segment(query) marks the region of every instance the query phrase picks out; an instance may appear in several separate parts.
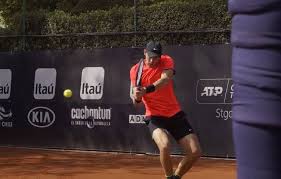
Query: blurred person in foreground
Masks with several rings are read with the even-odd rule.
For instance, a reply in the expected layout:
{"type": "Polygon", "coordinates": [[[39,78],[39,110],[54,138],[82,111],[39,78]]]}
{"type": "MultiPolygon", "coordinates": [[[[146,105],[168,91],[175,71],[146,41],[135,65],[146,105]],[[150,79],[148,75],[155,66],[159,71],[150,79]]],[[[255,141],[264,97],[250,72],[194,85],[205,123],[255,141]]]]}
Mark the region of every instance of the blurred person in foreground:
{"type": "Polygon", "coordinates": [[[173,79],[175,73],[174,68],[174,61],[170,56],[162,54],[162,48],[160,42],[150,41],[144,50],[144,54],[145,58],[131,68],[130,75],[132,90],[131,97],[135,105],[144,104],[146,111],[146,123],[151,133],[152,137],[158,148],[160,153],[160,162],[164,170],[167,179],[179,179],[191,168],[195,161],[197,161],[201,155],[201,151],[197,137],[194,132],[179,104],[174,94],[173,79]],[[170,134],[183,149],[185,153],[185,155],[174,172],[172,161],[170,156],[171,144],[169,136],[170,134]]]}
{"type": "Polygon", "coordinates": [[[281,0],[228,0],[229,10],[232,16],[232,23],[231,42],[233,47],[232,62],[232,77],[234,82],[233,111],[233,133],[235,149],[237,161],[237,175],[238,179],[281,179],[281,167],[280,163],[281,159],[281,0]]]}

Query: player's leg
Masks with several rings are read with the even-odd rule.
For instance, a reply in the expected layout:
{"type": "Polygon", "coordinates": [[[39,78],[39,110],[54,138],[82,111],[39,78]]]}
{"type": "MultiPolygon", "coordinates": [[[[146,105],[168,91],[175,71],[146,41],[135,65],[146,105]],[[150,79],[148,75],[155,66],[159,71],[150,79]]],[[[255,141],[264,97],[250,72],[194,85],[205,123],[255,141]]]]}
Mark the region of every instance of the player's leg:
{"type": "Polygon", "coordinates": [[[175,175],[180,176],[180,177],[184,175],[201,156],[201,150],[198,139],[196,135],[192,133],[192,134],[187,135],[184,137],[178,140],[178,142],[183,149],[185,153],[184,157],[178,165],[178,166],[175,172],[175,175]]]}
{"type": "Polygon", "coordinates": [[[160,154],[160,161],[163,168],[166,176],[169,176],[173,175],[173,168],[172,161],[170,155],[170,144],[169,137],[167,133],[164,129],[160,128],[158,128],[154,130],[152,134],[152,137],[158,147],[160,154]]]}
{"type": "Polygon", "coordinates": [[[168,178],[173,175],[173,167],[170,155],[170,139],[168,134],[166,130],[168,118],[158,117],[149,117],[151,118],[147,118],[146,123],[149,129],[152,136],[152,138],[155,142],[159,150],[160,154],[160,160],[161,164],[163,167],[165,174],[167,177],[168,178]]]}
{"type": "Polygon", "coordinates": [[[185,153],[185,154],[182,160],[178,165],[177,170],[176,168],[175,175],[176,175],[180,177],[182,176],[191,168],[195,161],[197,161],[199,157],[200,158],[201,154],[201,150],[197,136],[195,135],[193,130],[186,117],[184,112],[179,112],[169,120],[168,130],[178,143],[183,149],[185,153]]]}

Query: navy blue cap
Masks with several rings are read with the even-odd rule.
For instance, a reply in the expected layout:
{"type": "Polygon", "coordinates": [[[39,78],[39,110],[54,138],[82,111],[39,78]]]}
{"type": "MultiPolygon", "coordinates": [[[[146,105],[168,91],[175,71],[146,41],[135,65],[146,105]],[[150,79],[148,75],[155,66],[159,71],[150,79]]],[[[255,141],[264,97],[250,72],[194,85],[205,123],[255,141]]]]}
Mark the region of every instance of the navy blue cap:
{"type": "Polygon", "coordinates": [[[162,54],[162,47],[160,43],[159,42],[151,41],[147,43],[146,47],[147,53],[149,57],[154,57],[161,56],[162,54]]]}

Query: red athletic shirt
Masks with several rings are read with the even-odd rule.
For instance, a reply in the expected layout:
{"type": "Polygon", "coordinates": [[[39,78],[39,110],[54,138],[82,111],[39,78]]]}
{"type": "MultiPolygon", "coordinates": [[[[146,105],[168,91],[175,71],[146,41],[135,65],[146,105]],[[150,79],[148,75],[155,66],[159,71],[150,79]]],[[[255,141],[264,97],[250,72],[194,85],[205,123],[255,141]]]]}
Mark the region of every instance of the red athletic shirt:
{"type": "MultiPolygon", "coordinates": [[[[146,110],[146,116],[157,116],[170,117],[181,111],[180,105],[179,104],[174,93],[173,81],[171,79],[168,84],[151,93],[146,94],[143,96],[142,101],[144,103],[146,110]]],[[[143,68],[141,83],[142,86],[145,87],[152,84],[160,78],[163,71],[163,70],[170,69],[174,70],[174,64],[173,60],[170,56],[166,55],[162,55],[159,62],[158,66],[152,68],[148,66],[144,63],[143,68]]],[[[132,85],[135,86],[136,81],[136,77],[137,71],[139,64],[136,64],[131,68],[130,73],[130,77],[132,85]]]]}

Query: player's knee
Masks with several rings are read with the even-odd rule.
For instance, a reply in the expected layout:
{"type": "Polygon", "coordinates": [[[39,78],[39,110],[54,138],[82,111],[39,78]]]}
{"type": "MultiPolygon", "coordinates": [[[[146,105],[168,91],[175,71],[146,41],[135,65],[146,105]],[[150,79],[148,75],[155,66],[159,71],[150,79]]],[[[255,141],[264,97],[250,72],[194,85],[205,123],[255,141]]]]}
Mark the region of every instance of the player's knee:
{"type": "Polygon", "coordinates": [[[202,155],[202,152],[200,148],[197,148],[196,150],[192,152],[192,157],[194,161],[198,160],[202,155]]]}
{"type": "Polygon", "coordinates": [[[160,151],[161,152],[168,153],[170,151],[170,147],[169,143],[163,143],[159,146],[158,147],[160,151]]]}
{"type": "Polygon", "coordinates": [[[196,148],[196,149],[191,150],[193,151],[190,150],[189,152],[185,153],[185,156],[191,160],[193,161],[197,161],[202,155],[202,152],[200,148],[196,148]]]}

